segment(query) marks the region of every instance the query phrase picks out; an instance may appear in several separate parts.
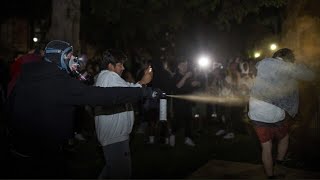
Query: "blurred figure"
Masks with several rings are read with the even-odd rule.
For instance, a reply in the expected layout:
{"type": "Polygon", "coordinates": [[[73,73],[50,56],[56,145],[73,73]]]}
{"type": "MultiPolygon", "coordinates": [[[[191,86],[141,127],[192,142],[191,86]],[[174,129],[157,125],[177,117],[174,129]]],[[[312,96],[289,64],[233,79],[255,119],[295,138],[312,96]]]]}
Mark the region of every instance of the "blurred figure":
{"type": "MultiPolygon", "coordinates": [[[[216,136],[220,136],[223,135],[223,138],[226,139],[232,139],[235,137],[234,130],[233,125],[234,127],[234,123],[233,121],[235,120],[233,114],[232,116],[233,111],[232,111],[234,107],[233,107],[229,104],[223,104],[219,106],[220,110],[219,108],[220,113],[221,113],[219,118],[220,118],[222,125],[221,129],[216,132],[216,136]]],[[[232,88],[232,80],[230,75],[227,75],[222,83],[221,90],[220,88],[219,96],[222,97],[226,98],[234,96],[235,92],[235,89],[232,88]]]]}
{"type": "Polygon", "coordinates": [[[10,67],[7,59],[5,58],[8,58],[8,52],[6,52],[4,48],[0,47],[0,83],[0,114],[2,110],[3,110],[7,95],[7,87],[10,80],[10,67]]]}
{"type": "Polygon", "coordinates": [[[257,63],[257,75],[250,93],[249,107],[249,111],[248,115],[251,120],[260,141],[262,149],[262,160],[266,175],[270,178],[279,178],[281,174],[275,171],[273,165],[280,166],[283,164],[284,158],[287,152],[289,142],[288,125],[288,120],[289,116],[293,117],[297,114],[299,103],[298,80],[311,80],[315,77],[314,73],[303,65],[295,63],[295,57],[293,51],[287,48],[283,48],[273,54],[272,58],[266,58],[257,63]],[[277,155],[274,163],[272,151],[273,140],[277,140],[277,155]]]}
{"type": "MultiPolygon", "coordinates": [[[[193,140],[192,139],[192,131],[191,127],[192,121],[192,103],[182,99],[174,99],[173,101],[174,115],[174,120],[172,123],[172,134],[170,135],[169,142],[171,146],[175,146],[175,135],[178,129],[184,127],[184,135],[185,133],[184,143],[189,146],[195,146],[195,144],[193,140]]],[[[175,90],[175,94],[177,95],[181,95],[192,94],[192,93],[195,89],[196,88],[200,86],[200,82],[198,81],[193,80],[193,75],[191,71],[189,70],[188,63],[187,59],[180,59],[180,60],[177,65],[177,71],[173,78],[176,87],[175,90]]]]}
{"type": "Polygon", "coordinates": [[[10,68],[10,81],[8,85],[7,96],[9,96],[16,83],[17,79],[20,75],[21,73],[22,65],[29,63],[38,62],[42,60],[43,56],[42,50],[38,49],[33,49],[29,51],[28,54],[20,55],[19,55],[11,65],[10,68]]]}
{"type": "MultiPolygon", "coordinates": [[[[145,101],[137,106],[137,110],[138,118],[137,117],[138,122],[136,122],[138,125],[137,131],[135,132],[142,134],[148,134],[150,129],[149,127],[148,116],[151,114],[148,114],[148,110],[151,109],[156,108],[156,100],[150,99],[145,99],[145,101]]],[[[139,66],[140,66],[136,73],[136,79],[140,79],[143,77],[145,69],[149,67],[153,68],[152,67],[152,62],[150,61],[141,60],[140,62],[139,60],[139,66]]],[[[149,141],[152,145],[154,142],[154,137],[149,137],[149,141]]],[[[152,81],[145,86],[149,87],[152,87],[152,81]]]]}
{"type": "MultiPolygon", "coordinates": [[[[169,142],[169,132],[168,125],[167,121],[160,122],[159,119],[160,108],[159,105],[159,100],[149,99],[151,100],[146,100],[144,106],[144,110],[145,118],[148,123],[148,128],[147,132],[148,138],[148,143],[150,144],[154,144],[155,142],[155,138],[158,138],[159,141],[165,143],[163,144],[168,144],[169,142]]],[[[164,63],[164,59],[156,59],[152,61],[152,67],[154,74],[153,79],[150,85],[153,88],[158,88],[165,92],[166,94],[171,93],[174,87],[174,83],[171,75],[170,72],[165,69],[164,63]]],[[[170,106],[168,106],[167,109],[170,109],[170,106]]]]}
{"type": "MultiPolygon", "coordinates": [[[[85,137],[89,135],[89,132],[93,130],[93,125],[90,117],[92,117],[91,112],[92,111],[88,111],[89,105],[84,105],[86,106],[75,106],[75,110],[74,131],[74,138],[69,140],[70,149],[73,149],[72,145],[75,145],[75,140],[82,142],[83,142],[87,141],[87,137],[85,137]]],[[[87,85],[92,85],[92,80],[90,75],[87,71],[86,64],[87,66],[88,59],[86,54],[82,54],[74,60],[78,65],[76,66],[76,70],[70,75],[87,85]]]]}

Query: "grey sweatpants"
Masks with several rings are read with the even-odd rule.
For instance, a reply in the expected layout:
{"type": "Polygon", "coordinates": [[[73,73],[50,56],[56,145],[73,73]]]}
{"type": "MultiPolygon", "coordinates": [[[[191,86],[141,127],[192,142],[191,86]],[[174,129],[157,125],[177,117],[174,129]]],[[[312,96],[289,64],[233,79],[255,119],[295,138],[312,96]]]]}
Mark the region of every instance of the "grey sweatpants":
{"type": "Polygon", "coordinates": [[[103,146],[103,150],[106,163],[106,164],[103,169],[99,176],[99,179],[129,179],[131,176],[131,157],[129,145],[129,140],[128,140],[116,143],[105,146],[103,146]]]}

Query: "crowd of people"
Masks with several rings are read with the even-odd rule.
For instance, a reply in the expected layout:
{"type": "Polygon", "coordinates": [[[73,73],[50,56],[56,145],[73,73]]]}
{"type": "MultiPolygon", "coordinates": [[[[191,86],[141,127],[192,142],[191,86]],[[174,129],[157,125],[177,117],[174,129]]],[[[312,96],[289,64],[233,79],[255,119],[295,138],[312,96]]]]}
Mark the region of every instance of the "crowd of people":
{"type": "Polygon", "coordinates": [[[7,70],[1,66],[1,73],[9,76],[1,76],[1,108],[6,120],[2,122],[5,135],[8,139],[8,152],[14,165],[15,178],[56,178],[67,177],[64,154],[64,147],[70,144],[70,139],[75,137],[81,140],[85,140],[78,114],[84,113],[88,114],[88,120],[94,119],[95,125],[94,133],[103,150],[105,161],[105,165],[98,178],[104,179],[123,178],[131,178],[130,138],[135,126],[145,134],[146,144],[164,143],[171,147],[175,147],[176,143],[177,132],[184,130],[183,142],[186,146],[193,147],[197,145],[194,136],[195,127],[193,120],[197,112],[197,103],[181,99],[168,98],[168,120],[165,128],[159,129],[159,94],[187,95],[202,92],[211,96],[223,98],[232,97],[243,97],[249,100],[241,105],[235,105],[228,103],[215,103],[205,104],[205,113],[202,120],[213,118],[217,123],[218,131],[214,133],[226,140],[235,138],[236,134],[244,131],[243,120],[245,116],[250,118],[260,140],[262,149],[262,159],[266,175],[271,178],[277,177],[273,168],[273,159],[271,155],[273,138],[278,139],[278,153],[276,161],[279,165],[284,159],[288,145],[288,135],[287,114],[293,117],[296,113],[298,106],[296,80],[312,80],[315,76],[310,70],[301,65],[295,65],[293,52],[289,49],[284,48],[276,52],[272,58],[266,58],[256,65],[255,61],[238,57],[212,64],[209,71],[205,73],[194,69],[194,65],[190,58],[178,57],[172,60],[155,56],[151,59],[140,60],[140,65],[134,73],[124,67],[128,57],[123,51],[116,49],[107,49],[92,59],[80,58],[73,55],[72,45],[65,41],[55,40],[48,43],[43,51],[38,50],[32,51],[27,54],[20,54],[7,70]],[[280,88],[285,83],[291,86],[284,90],[280,88]]]}

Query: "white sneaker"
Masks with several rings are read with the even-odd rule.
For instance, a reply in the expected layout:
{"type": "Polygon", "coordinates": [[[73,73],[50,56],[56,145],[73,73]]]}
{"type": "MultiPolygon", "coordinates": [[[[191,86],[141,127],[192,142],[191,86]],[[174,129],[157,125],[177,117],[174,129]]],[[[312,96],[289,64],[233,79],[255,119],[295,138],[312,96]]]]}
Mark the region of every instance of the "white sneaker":
{"type": "Polygon", "coordinates": [[[168,145],[169,143],[169,138],[165,138],[165,144],[168,145]]]}
{"type": "Polygon", "coordinates": [[[175,135],[170,135],[169,140],[169,145],[173,147],[175,146],[175,135]]]}
{"type": "Polygon", "coordinates": [[[155,142],[155,137],[153,136],[149,136],[149,139],[148,144],[154,144],[155,142]]]}
{"type": "Polygon", "coordinates": [[[223,135],[221,134],[225,134],[225,130],[221,129],[218,131],[217,131],[215,135],[218,136],[223,135]]]}
{"type": "Polygon", "coordinates": [[[76,133],[74,137],[76,139],[79,141],[86,141],[86,140],[83,136],[82,134],[76,133]]]}
{"type": "Polygon", "coordinates": [[[186,137],[185,140],[185,142],[184,142],[186,145],[194,147],[195,145],[195,144],[192,139],[191,139],[188,137],[186,137]]]}
{"type": "Polygon", "coordinates": [[[228,133],[222,138],[227,139],[233,139],[234,137],[234,133],[228,133]]]}
{"type": "Polygon", "coordinates": [[[226,119],[224,115],[221,116],[221,120],[224,124],[226,121],[226,119]]]}

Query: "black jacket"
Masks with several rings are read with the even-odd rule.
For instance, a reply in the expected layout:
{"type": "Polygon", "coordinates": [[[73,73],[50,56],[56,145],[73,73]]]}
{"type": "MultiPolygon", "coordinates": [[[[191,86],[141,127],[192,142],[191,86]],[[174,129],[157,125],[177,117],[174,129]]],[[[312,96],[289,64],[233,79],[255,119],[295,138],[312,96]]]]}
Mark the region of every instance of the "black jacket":
{"type": "Polygon", "coordinates": [[[142,98],[143,94],[142,88],[105,88],[88,86],[75,79],[72,79],[66,72],[59,69],[55,64],[43,61],[23,65],[21,74],[18,80],[11,98],[12,113],[11,124],[13,135],[13,141],[20,146],[36,146],[46,144],[61,144],[73,135],[73,115],[74,105],[98,105],[111,106],[117,104],[128,102],[136,102],[142,98]]]}

